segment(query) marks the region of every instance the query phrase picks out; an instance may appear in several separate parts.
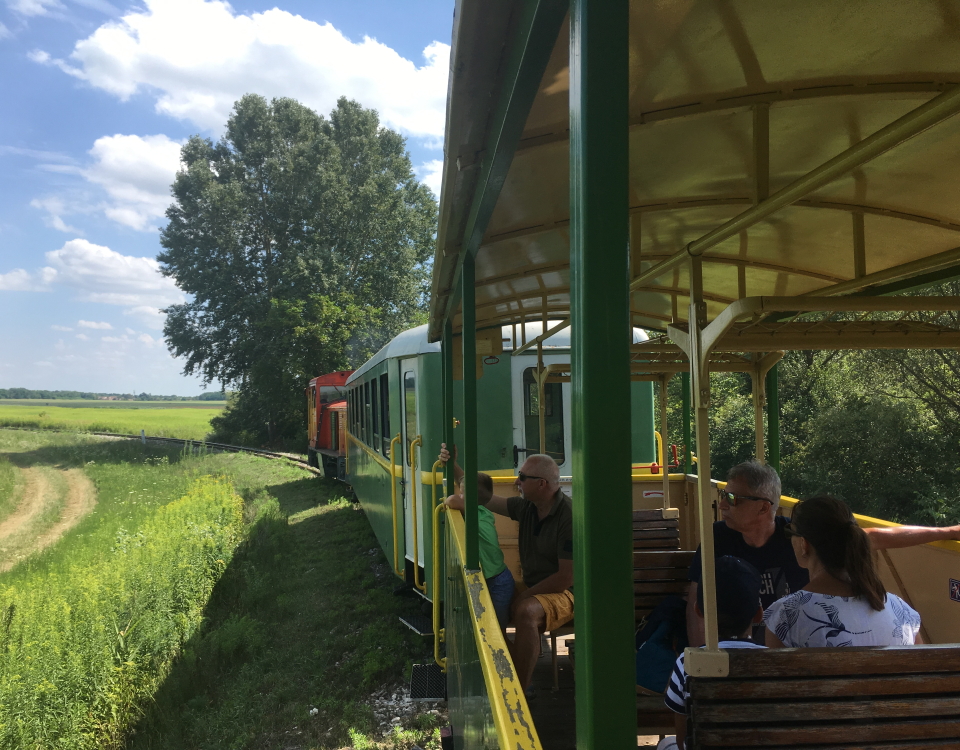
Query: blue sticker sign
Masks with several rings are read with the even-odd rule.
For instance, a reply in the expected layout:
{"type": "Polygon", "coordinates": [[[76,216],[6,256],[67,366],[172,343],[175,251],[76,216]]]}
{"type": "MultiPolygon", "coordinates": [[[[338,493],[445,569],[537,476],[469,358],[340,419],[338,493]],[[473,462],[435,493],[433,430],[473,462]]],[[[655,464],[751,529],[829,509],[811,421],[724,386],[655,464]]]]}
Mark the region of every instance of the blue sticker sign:
{"type": "Polygon", "coordinates": [[[960,602],[960,580],[949,579],[950,591],[950,596],[951,600],[955,601],[960,602]]]}

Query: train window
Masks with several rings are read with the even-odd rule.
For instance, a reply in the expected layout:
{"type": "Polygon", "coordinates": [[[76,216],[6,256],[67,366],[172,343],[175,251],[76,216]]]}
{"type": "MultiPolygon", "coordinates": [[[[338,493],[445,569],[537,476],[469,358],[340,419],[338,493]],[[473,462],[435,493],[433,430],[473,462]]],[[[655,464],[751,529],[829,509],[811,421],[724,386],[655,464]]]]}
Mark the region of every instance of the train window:
{"type": "Polygon", "coordinates": [[[372,442],[371,435],[371,406],[370,383],[368,380],[363,387],[363,397],[364,401],[363,416],[363,436],[364,442],[368,445],[372,442]]]}
{"type": "Polygon", "coordinates": [[[381,416],[382,442],[381,450],[384,456],[389,456],[389,448],[391,440],[390,421],[389,396],[388,375],[385,373],[380,376],[380,394],[381,416]]]}
{"type": "Polygon", "coordinates": [[[372,424],[372,446],[376,449],[380,446],[380,431],[378,387],[378,381],[375,377],[371,382],[372,424]]]}
{"type": "Polygon", "coordinates": [[[404,393],[405,429],[406,434],[405,451],[405,460],[407,465],[410,466],[410,447],[417,434],[416,389],[415,372],[409,371],[403,375],[404,393]]]}
{"type": "MultiPolygon", "coordinates": [[[[544,389],[545,453],[555,459],[558,464],[564,464],[565,457],[562,388],[562,383],[546,383],[544,389]]],[[[524,413],[524,425],[526,446],[531,449],[539,445],[540,428],[539,423],[539,390],[534,376],[535,368],[527,368],[523,375],[524,413]]]]}

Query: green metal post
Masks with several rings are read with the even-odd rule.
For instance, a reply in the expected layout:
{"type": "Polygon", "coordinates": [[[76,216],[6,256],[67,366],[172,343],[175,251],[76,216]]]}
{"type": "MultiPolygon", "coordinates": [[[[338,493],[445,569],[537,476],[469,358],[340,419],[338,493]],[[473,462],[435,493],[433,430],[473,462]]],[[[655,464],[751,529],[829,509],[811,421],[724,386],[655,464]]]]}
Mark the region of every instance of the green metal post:
{"type": "Polygon", "coordinates": [[[477,486],[478,456],[477,425],[476,338],[475,288],[475,269],[473,256],[468,253],[463,263],[461,280],[462,288],[462,350],[464,403],[462,453],[464,480],[466,551],[465,568],[472,570],[479,569],[479,552],[477,486]]]}
{"type": "Polygon", "coordinates": [[[607,750],[636,747],[636,723],[632,560],[631,437],[630,411],[621,407],[630,397],[629,239],[628,228],[628,50],[629,0],[573,0],[570,12],[570,130],[572,374],[574,550],[577,638],[576,713],[577,747],[581,750],[607,750]]]}
{"type": "Polygon", "coordinates": [[[682,397],[681,401],[682,411],[682,421],[684,453],[684,473],[688,475],[692,473],[692,462],[691,407],[690,372],[683,372],[681,375],[681,383],[682,397]]]}
{"type": "MultiPolygon", "coordinates": [[[[442,343],[442,387],[443,409],[443,427],[441,435],[451,454],[453,454],[455,442],[454,424],[453,355],[453,340],[452,325],[448,319],[444,324],[442,343]]],[[[454,491],[454,471],[453,462],[448,462],[445,468],[446,492],[451,495],[454,491]]]]}
{"type": "Polygon", "coordinates": [[[769,457],[768,463],[778,472],[780,471],[780,420],[778,363],[768,371],[766,378],[767,424],[767,442],[769,457]]]}

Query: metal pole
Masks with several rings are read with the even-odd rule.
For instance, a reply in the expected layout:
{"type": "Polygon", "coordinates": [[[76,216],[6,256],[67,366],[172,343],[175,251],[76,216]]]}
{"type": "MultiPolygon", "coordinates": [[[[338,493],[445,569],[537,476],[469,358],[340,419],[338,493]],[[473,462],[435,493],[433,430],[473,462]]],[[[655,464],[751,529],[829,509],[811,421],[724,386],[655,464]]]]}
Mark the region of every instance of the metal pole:
{"type": "MultiPolygon", "coordinates": [[[[444,324],[443,329],[441,366],[442,370],[443,420],[442,436],[452,456],[455,444],[454,421],[453,348],[453,335],[451,322],[447,320],[444,324]]],[[[447,494],[451,494],[455,491],[454,484],[455,483],[453,462],[449,461],[445,468],[445,489],[447,494]]]]}
{"type": "Polygon", "coordinates": [[[692,473],[692,449],[691,418],[691,405],[690,372],[683,372],[681,376],[682,402],[682,420],[684,455],[684,474],[688,475],[692,473]]]}
{"type": "Polygon", "coordinates": [[[539,453],[546,454],[545,440],[546,442],[545,413],[545,406],[544,402],[545,394],[544,369],[542,351],[542,341],[537,341],[537,356],[538,360],[537,375],[538,399],[539,439],[539,453]]]}
{"type": "Polygon", "coordinates": [[[757,462],[766,463],[765,454],[764,416],[765,395],[764,378],[760,371],[762,354],[754,354],[754,369],[750,374],[751,380],[755,427],[755,455],[757,462]]]}
{"type": "Polygon", "coordinates": [[[780,425],[779,402],[779,379],[778,374],[779,364],[775,364],[768,372],[766,378],[766,396],[769,454],[769,463],[779,474],[780,468],[780,425]]]}
{"type": "Polygon", "coordinates": [[[577,747],[581,750],[623,750],[636,747],[636,724],[632,558],[631,437],[630,409],[630,363],[628,184],[628,52],[629,0],[573,0],[570,11],[570,231],[572,338],[574,555],[577,637],[576,714],[577,747]]]}
{"type": "Polygon", "coordinates": [[[468,254],[463,263],[462,282],[462,344],[464,409],[463,424],[463,453],[466,550],[465,567],[470,570],[479,570],[478,506],[477,501],[477,426],[476,336],[475,305],[475,268],[473,256],[468,254]]]}
{"type": "Polygon", "coordinates": [[[669,470],[668,415],[668,409],[667,388],[671,374],[663,374],[660,378],[660,426],[661,440],[663,448],[663,454],[661,470],[663,473],[662,492],[663,490],[662,505],[663,510],[670,508],[669,493],[669,470]]]}

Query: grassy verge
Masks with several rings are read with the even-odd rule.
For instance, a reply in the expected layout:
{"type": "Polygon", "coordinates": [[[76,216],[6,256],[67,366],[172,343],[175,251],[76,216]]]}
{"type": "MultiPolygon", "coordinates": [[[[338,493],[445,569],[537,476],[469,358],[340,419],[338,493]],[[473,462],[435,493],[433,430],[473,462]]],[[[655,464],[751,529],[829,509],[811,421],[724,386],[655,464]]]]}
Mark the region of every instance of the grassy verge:
{"type": "MultiPolygon", "coordinates": [[[[385,741],[376,735],[377,726],[369,697],[404,682],[412,661],[429,661],[432,645],[398,625],[397,614],[417,608],[417,602],[392,596],[395,581],[362,512],[341,497],[341,488],[285,463],[245,455],[221,454],[199,456],[130,441],[110,441],[78,436],[0,430],[0,452],[15,452],[18,465],[82,467],[98,488],[97,508],[56,546],[30,558],[0,579],[3,588],[38,596],[95,574],[118,549],[137,549],[159,528],[153,521],[204,476],[224,476],[243,498],[243,525],[238,549],[220,572],[207,602],[206,590],[196,589],[206,604],[201,619],[168,637],[113,613],[115,629],[105,631],[120,655],[130,652],[132,638],[150,635],[135,651],[146,655],[158,640],[178,655],[174,662],[153,673],[164,678],[135,687],[119,682],[113,706],[128,719],[141,716],[126,744],[132,750],[194,748],[309,748],[438,747],[433,715],[409,716],[385,741]]],[[[37,701],[57,699],[63,713],[75,712],[76,693],[66,692],[59,677],[49,695],[35,685],[15,713],[0,702],[0,726],[19,721],[37,701]]],[[[47,741],[0,743],[0,747],[106,747],[121,740],[121,722],[100,719],[101,734],[94,744],[47,741]]],[[[48,655],[81,674],[90,650],[54,644],[48,655]]],[[[152,579],[139,579],[140,602],[164,587],[152,579]]],[[[62,619],[58,627],[44,626],[37,633],[79,632],[62,619]]],[[[163,529],[191,528],[190,521],[166,519],[163,529]]],[[[123,660],[113,663],[121,676],[126,668],[123,660]]]]}
{"type": "MultiPolygon", "coordinates": [[[[436,717],[426,714],[406,718],[387,738],[375,737],[377,725],[368,697],[407,678],[411,662],[429,660],[433,643],[419,638],[398,624],[398,613],[419,607],[416,602],[391,595],[396,582],[361,510],[341,497],[340,485],[312,477],[258,487],[247,485],[247,507],[258,512],[248,540],[240,549],[211,599],[204,628],[190,643],[129,744],[130,750],[176,750],[190,748],[409,748],[415,743],[426,748],[439,748],[436,717]]],[[[224,457],[224,461],[239,462],[240,456],[224,457]]]]}
{"type": "Polygon", "coordinates": [[[220,408],[135,408],[78,408],[42,405],[18,405],[2,404],[0,408],[0,427],[10,427],[45,430],[108,432],[127,434],[137,434],[143,429],[148,435],[198,440],[203,440],[210,431],[210,419],[220,413],[220,408]]]}

